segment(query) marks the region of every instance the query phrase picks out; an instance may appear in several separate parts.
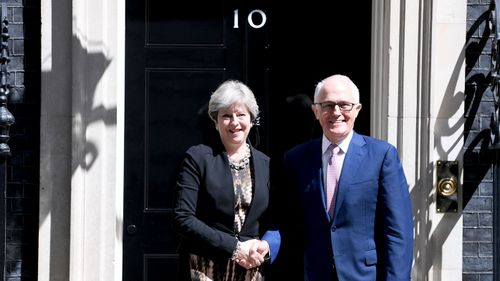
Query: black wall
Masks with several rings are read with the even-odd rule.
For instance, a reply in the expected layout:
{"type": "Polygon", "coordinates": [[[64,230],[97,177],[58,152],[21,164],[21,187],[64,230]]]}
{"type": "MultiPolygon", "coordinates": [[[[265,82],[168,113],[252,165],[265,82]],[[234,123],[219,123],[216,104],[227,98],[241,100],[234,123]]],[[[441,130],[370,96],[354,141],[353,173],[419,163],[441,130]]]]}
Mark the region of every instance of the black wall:
{"type": "Polygon", "coordinates": [[[490,13],[490,1],[467,0],[466,71],[464,144],[463,151],[464,155],[463,212],[463,281],[493,280],[495,270],[494,257],[494,205],[499,203],[494,196],[494,190],[493,169],[497,162],[495,158],[496,150],[489,150],[490,138],[490,119],[494,109],[494,98],[490,87],[491,75],[491,45],[492,35],[488,27],[488,20],[490,13]]]}
{"type": "Polygon", "coordinates": [[[10,128],[10,139],[8,143],[11,150],[11,156],[7,158],[7,186],[5,194],[5,203],[6,225],[1,231],[5,231],[5,272],[4,281],[18,281],[37,280],[38,232],[39,202],[39,184],[40,96],[41,46],[40,1],[1,0],[0,3],[6,3],[8,12],[7,18],[10,38],[9,39],[10,61],[9,65],[10,75],[10,84],[16,86],[18,97],[12,95],[7,107],[15,118],[15,122],[10,128]]]}

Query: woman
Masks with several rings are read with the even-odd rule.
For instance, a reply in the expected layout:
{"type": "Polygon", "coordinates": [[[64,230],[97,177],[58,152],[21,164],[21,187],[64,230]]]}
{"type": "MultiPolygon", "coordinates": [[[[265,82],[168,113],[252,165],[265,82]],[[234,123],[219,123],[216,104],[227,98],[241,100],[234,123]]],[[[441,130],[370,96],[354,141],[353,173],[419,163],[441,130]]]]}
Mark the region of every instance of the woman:
{"type": "Polygon", "coordinates": [[[263,234],[263,230],[270,227],[268,207],[270,190],[269,177],[269,157],[247,144],[247,138],[254,121],[258,115],[259,109],[253,93],[246,85],[238,81],[228,80],[220,85],[212,95],[208,107],[208,112],[220,136],[220,143],[212,147],[205,145],[197,145],[188,149],[182,162],[176,188],[177,199],[174,211],[176,226],[182,237],[179,261],[180,280],[263,280],[263,262],[269,258],[273,260],[278,251],[280,240],[279,232],[269,230],[263,234]]]}

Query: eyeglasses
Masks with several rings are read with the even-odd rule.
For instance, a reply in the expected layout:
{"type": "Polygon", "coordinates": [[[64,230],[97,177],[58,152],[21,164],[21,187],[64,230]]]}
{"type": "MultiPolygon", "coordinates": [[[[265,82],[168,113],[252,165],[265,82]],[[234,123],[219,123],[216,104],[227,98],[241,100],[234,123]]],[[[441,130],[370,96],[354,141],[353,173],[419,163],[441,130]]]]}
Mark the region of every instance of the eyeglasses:
{"type": "Polygon", "coordinates": [[[326,113],[327,112],[334,112],[337,106],[342,113],[347,112],[349,112],[354,108],[352,107],[358,103],[339,102],[341,103],[329,102],[322,102],[320,103],[314,103],[315,105],[319,105],[322,111],[322,112],[326,113]]]}

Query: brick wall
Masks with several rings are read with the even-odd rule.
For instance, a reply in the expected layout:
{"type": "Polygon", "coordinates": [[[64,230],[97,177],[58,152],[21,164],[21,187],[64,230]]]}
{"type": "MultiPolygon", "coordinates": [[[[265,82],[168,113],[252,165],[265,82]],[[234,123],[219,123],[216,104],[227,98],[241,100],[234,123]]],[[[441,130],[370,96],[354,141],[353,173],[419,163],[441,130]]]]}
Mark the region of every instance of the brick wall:
{"type": "Polygon", "coordinates": [[[7,163],[6,218],[6,224],[5,235],[6,239],[5,266],[5,281],[22,281],[37,280],[37,270],[39,194],[39,150],[40,94],[40,1],[0,0],[0,3],[7,3],[8,8],[10,61],[9,65],[10,75],[10,84],[17,86],[18,98],[9,102],[8,108],[15,118],[15,122],[10,129],[10,139],[8,143],[12,154],[7,163]]]}
{"type": "Polygon", "coordinates": [[[464,173],[463,194],[464,200],[463,225],[463,281],[480,281],[493,280],[494,276],[493,247],[494,232],[493,223],[494,198],[493,193],[493,169],[497,152],[490,149],[490,122],[494,107],[494,99],[492,91],[489,86],[491,74],[491,35],[488,22],[490,13],[490,0],[468,0],[467,7],[466,83],[465,94],[465,114],[464,145],[463,149],[464,155],[464,173]]]}

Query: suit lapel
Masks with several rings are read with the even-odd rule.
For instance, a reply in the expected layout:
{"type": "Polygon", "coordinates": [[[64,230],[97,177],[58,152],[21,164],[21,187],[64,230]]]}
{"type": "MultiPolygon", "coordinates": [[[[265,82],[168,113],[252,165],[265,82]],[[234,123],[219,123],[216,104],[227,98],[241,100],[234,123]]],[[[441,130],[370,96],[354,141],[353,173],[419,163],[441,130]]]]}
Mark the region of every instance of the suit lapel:
{"type": "Polygon", "coordinates": [[[250,145],[252,157],[251,158],[252,164],[251,166],[253,170],[252,183],[253,187],[252,202],[249,207],[248,211],[247,216],[243,225],[242,230],[243,232],[243,227],[245,227],[247,221],[253,220],[254,213],[256,208],[255,205],[262,201],[262,196],[266,193],[263,193],[265,187],[263,180],[267,180],[264,178],[263,169],[265,166],[263,163],[262,159],[258,157],[257,153],[255,153],[254,148],[250,145]]]}
{"type": "Polygon", "coordinates": [[[349,146],[347,154],[345,156],[342,168],[338,186],[337,195],[335,206],[335,218],[338,214],[338,212],[344,200],[346,192],[348,192],[348,187],[350,183],[355,176],[358,169],[362,166],[364,157],[366,153],[364,147],[366,143],[363,137],[354,132],[353,137],[349,146]]]}
{"type": "Polygon", "coordinates": [[[312,157],[312,161],[311,165],[312,171],[316,171],[316,177],[313,177],[314,181],[310,183],[314,191],[314,199],[312,204],[317,204],[318,201],[322,202],[325,220],[329,221],[330,217],[327,209],[326,208],[326,198],[324,182],[324,176],[326,176],[326,171],[323,170],[322,157],[323,157],[321,147],[321,143],[322,145],[321,139],[317,139],[317,140],[313,145],[313,153],[310,153],[311,157],[312,157]]]}
{"type": "Polygon", "coordinates": [[[252,183],[254,187],[253,196],[252,202],[257,198],[262,188],[260,180],[262,179],[262,163],[261,159],[259,159],[254,151],[253,147],[251,147],[252,152],[252,156],[251,158],[253,162],[253,174],[254,174],[252,178],[253,183],[252,183]]]}

